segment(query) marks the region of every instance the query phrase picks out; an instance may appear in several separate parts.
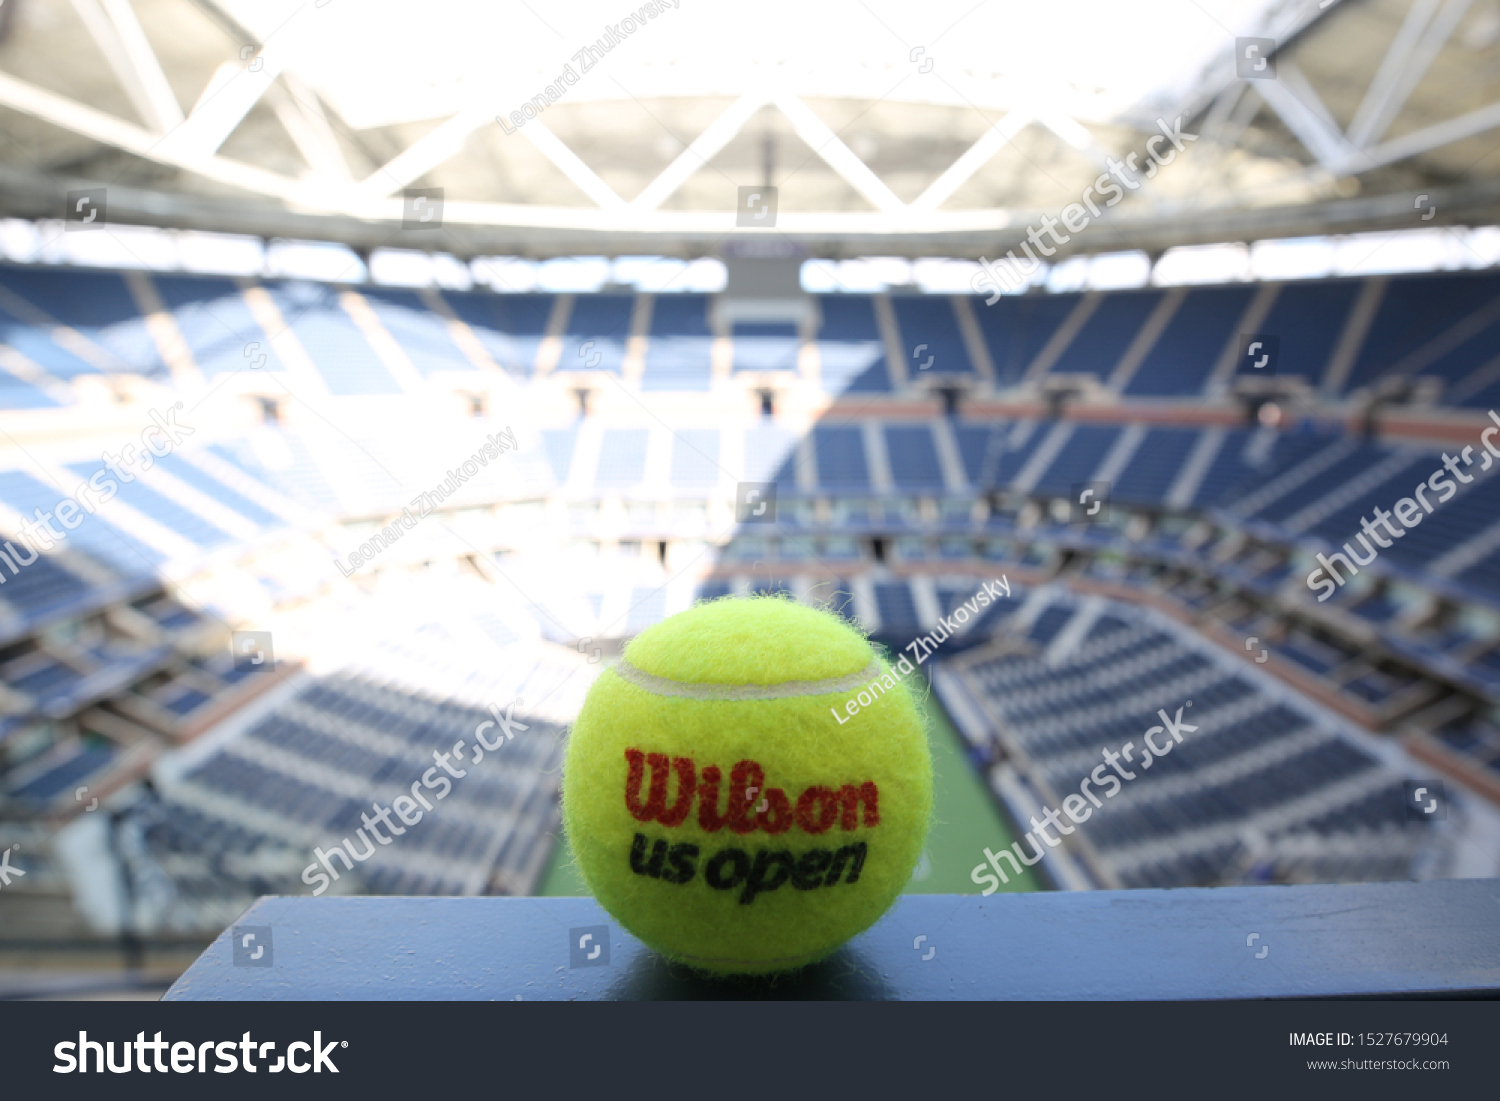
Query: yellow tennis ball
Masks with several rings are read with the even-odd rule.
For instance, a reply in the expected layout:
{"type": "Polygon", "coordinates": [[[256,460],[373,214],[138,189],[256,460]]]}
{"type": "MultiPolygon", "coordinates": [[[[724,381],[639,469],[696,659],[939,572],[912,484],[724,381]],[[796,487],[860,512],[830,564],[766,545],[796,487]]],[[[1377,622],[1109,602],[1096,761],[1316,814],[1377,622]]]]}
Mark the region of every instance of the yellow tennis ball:
{"type": "Polygon", "coordinates": [[[931,809],[932,765],[923,721],[905,677],[916,673],[905,657],[893,667],[880,660],[866,639],[841,619],[783,598],[728,598],[698,605],[641,633],[591,688],[569,738],[564,768],[563,810],[567,834],[584,878],[602,906],[642,942],[668,957],[708,971],[746,973],[789,970],[817,960],[875,922],[905,886],[922,849],[931,809]]]}

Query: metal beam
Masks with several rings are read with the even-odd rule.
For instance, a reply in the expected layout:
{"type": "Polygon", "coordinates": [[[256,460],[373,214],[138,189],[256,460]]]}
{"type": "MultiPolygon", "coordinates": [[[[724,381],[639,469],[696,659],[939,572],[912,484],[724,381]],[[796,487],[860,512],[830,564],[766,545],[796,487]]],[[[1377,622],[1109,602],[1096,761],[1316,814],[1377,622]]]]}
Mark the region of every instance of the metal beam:
{"type": "MultiPolygon", "coordinates": [[[[1290,47],[1315,24],[1330,17],[1343,4],[1343,0],[1320,0],[1318,4],[1300,3],[1284,3],[1267,13],[1258,26],[1249,26],[1235,32],[1244,35],[1255,35],[1275,39],[1278,51],[1277,66],[1290,47]]],[[[1204,67],[1195,87],[1185,95],[1171,115],[1180,114],[1190,122],[1207,110],[1230,86],[1246,83],[1238,76],[1235,49],[1232,39],[1222,53],[1204,67]]],[[[1150,129],[1156,112],[1134,121],[1141,130],[1150,129]]]]}
{"type": "Polygon", "coordinates": [[[1386,111],[1386,105],[1393,93],[1400,76],[1410,61],[1411,55],[1432,17],[1437,11],[1442,0],[1413,0],[1405,18],[1388,48],[1357,109],[1348,128],[1348,138],[1356,145],[1363,147],[1372,141],[1371,130],[1374,119],[1386,111]]]}
{"type": "MultiPolygon", "coordinates": [[[[1377,96],[1374,81],[1365,99],[1372,102],[1363,117],[1357,116],[1350,128],[1350,140],[1361,148],[1381,139],[1469,8],[1471,0],[1447,0],[1435,18],[1420,18],[1434,0],[1416,0],[1392,48],[1393,52],[1399,42],[1405,51],[1392,62],[1391,70],[1377,96]],[[1410,45],[1402,44],[1402,36],[1409,32],[1417,39],[1410,45]],[[1421,33],[1417,36],[1415,28],[1421,20],[1421,33]]],[[[1383,63],[1375,81],[1385,74],[1386,62],[1383,63]]]]}
{"type": "Polygon", "coordinates": [[[73,6],[122,85],[134,109],[148,128],[163,135],[184,121],[183,112],[128,0],[72,0],[73,6]]]}
{"type": "Polygon", "coordinates": [[[180,105],[129,0],[99,0],[117,31],[120,43],[150,102],[157,127],[164,133],[185,120],[180,105]]]}
{"type": "Polygon", "coordinates": [[[1256,90],[1324,169],[1338,177],[1351,172],[1351,162],[1360,158],[1360,151],[1350,143],[1333,121],[1332,117],[1300,70],[1288,60],[1277,58],[1277,79],[1258,82],[1256,90]]]}
{"type": "Polygon", "coordinates": [[[313,171],[344,183],[352,183],[352,177],[337,137],[328,121],[322,104],[316,93],[294,71],[283,71],[280,87],[274,88],[272,106],[284,127],[313,171]]]}
{"type": "Polygon", "coordinates": [[[1043,109],[1038,114],[1037,121],[1075,150],[1091,159],[1100,171],[1107,171],[1107,158],[1111,153],[1100,145],[1089,131],[1070,116],[1059,110],[1043,109]]]}
{"type": "Polygon", "coordinates": [[[457,154],[473,132],[483,126],[494,122],[491,105],[472,104],[446,120],[372,173],[357,186],[362,199],[374,199],[387,196],[403,188],[457,154]]]}
{"type": "MultiPolygon", "coordinates": [[[[148,224],[382,243],[401,211],[396,200],[364,202],[219,156],[184,164],[143,128],[0,73],[0,104],[113,147],[255,193],[328,213],[320,215],[216,201],[213,197],[112,188],[111,217],[148,224]],[[124,195],[143,196],[132,210],[124,195]]],[[[727,212],[624,211],[615,210],[451,202],[444,214],[452,230],[465,225],[474,253],[514,246],[550,255],[578,249],[649,248],[673,255],[692,253],[700,242],[717,242],[733,224],[727,212]]],[[[1276,236],[1401,224],[1410,214],[1410,196],[1403,194],[1282,207],[1232,208],[1172,204],[1142,219],[1119,216],[1090,228],[1089,248],[1152,247],[1252,236],[1276,236]]],[[[777,228],[834,251],[887,246],[901,254],[920,254],[923,248],[942,249],[950,255],[995,255],[995,245],[1014,246],[1008,232],[1027,223],[1027,212],[912,210],[895,219],[885,214],[782,214],[777,228]]],[[[1357,157],[1359,170],[1395,161],[1500,126],[1500,102],[1386,143],[1357,157]]],[[[1485,184],[1461,190],[1434,189],[1433,196],[1446,217],[1492,217],[1500,195],[1485,184]]],[[[56,189],[51,184],[23,204],[17,195],[5,200],[7,211],[35,217],[55,217],[56,189]]]]}
{"type": "Polygon", "coordinates": [[[0,73],[0,104],[102,143],[157,162],[189,169],[207,178],[252,192],[301,203],[314,204],[313,193],[294,180],[248,165],[216,156],[188,159],[178,155],[159,137],[133,124],[0,73]]]}
{"type": "Polygon", "coordinates": [[[765,93],[752,93],[741,97],[716,119],[654,179],[642,191],[629,205],[636,210],[655,210],[692,175],[716,155],[738,134],[753,115],[771,99],[765,93]]]}
{"type": "Polygon", "coordinates": [[[1471,137],[1500,125],[1500,101],[1450,120],[1430,126],[1384,143],[1360,155],[1361,170],[1395,162],[1471,137]]]}
{"type": "MultiPolygon", "coordinates": [[[[590,207],[557,208],[495,207],[485,203],[473,218],[468,204],[450,200],[444,212],[448,245],[460,255],[663,255],[690,258],[713,253],[732,232],[732,213],[603,211],[590,207]]],[[[1077,243],[1095,253],[1134,247],[1156,252],[1177,245],[1412,227],[1410,191],[1398,193],[1319,202],[1207,207],[1203,202],[1118,207],[1112,219],[1096,221],[1077,243]]],[[[360,248],[399,244],[400,202],[384,199],[368,218],[249,197],[165,192],[110,185],[110,221],[160,227],[336,241],[360,248]]],[[[994,256],[1012,247],[1042,212],[944,211],[933,219],[893,218],[877,214],[782,214],[776,232],[794,240],[811,255],[994,256]]],[[[38,174],[0,167],[0,214],[25,218],[59,217],[58,183],[38,174]]],[[[1500,219],[1500,179],[1430,193],[1443,221],[1423,224],[1489,225],[1500,219]]]]}
{"type": "Polygon", "coordinates": [[[567,177],[604,210],[617,211],[625,207],[625,201],[575,153],[538,119],[529,120],[522,131],[538,150],[548,157],[567,177]]]}
{"type": "Polygon", "coordinates": [[[1010,112],[996,123],[992,125],[913,201],[910,208],[915,211],[935,210],[955,193],[1006,144],[1035,119],[1035,115],[1027,109],[1019,108],[1010,112]]]}
{"type": "Polygon", "coordinates": [[[863,161],[809,108],[795,95],[783,92],[774,96],[775,105],[788,117],[797,133],[831,168],[880,211],[890,213],[903,212],[908,208],[863,161]]]}
{"type": "Polygon", "coordinates": [[[312,36],[319,30],[327,8],[318,4],[303,4],[260,49],[259,53],[238,63],[227,62],[219,67],[205,92],[185,121],[162,139],[163,153],[175,163],[191,165],[214,155],[223,143],[286,68],[300,59],[312,36]]]}

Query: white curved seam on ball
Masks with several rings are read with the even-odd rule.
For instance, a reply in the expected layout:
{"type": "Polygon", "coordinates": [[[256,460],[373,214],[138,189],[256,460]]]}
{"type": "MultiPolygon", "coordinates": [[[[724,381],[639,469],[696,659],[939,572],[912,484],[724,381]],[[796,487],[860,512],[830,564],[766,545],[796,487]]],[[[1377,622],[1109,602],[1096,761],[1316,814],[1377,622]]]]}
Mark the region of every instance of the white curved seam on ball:
{"type": "Polygon", "coordinates": [[[644,672],[622,658],[612,668],[622,679],[635,686],[656,695],[701,700],[760,701],[836,694],[860,689],[885,675],[885,668],[877,658],[862,670],[844,676],[815,681],[790,681],[772,685],[736,685],[680,682],[644,672]]]}

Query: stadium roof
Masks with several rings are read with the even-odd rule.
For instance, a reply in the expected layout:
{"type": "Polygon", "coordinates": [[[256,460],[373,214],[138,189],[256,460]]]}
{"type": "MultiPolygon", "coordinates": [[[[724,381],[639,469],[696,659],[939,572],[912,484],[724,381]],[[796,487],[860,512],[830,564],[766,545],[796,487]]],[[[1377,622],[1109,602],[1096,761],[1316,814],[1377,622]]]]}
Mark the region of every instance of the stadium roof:
{"type": "Polygon", "coordinates": [[[1077,202],[1093,180],[1179,116],[1200,141],[1060,250],[1090,252],[1412,225],[1493,222],[1500,213],[1492,155],[1500,144],[1500,4],[1493,0],[1109,2],[1065,0],[1044,5],[763,0],[752,6],[580,1],[563,6],[435,0],[415,6],[385,0],[7,0],[0,12],[0,214],[60,217],[67,190],[107,184],[110,220],[482,254],[704,254],[733,237],[738,186],[778,186],[777,237],[814,255],[995,253],[1016,244],[1037,219],[1077,202]],[[401,228],[406,188],[442,188],[442,229],[401,228]],[[1244,37],[1271,39],[1247,54],[1244,37]]]}

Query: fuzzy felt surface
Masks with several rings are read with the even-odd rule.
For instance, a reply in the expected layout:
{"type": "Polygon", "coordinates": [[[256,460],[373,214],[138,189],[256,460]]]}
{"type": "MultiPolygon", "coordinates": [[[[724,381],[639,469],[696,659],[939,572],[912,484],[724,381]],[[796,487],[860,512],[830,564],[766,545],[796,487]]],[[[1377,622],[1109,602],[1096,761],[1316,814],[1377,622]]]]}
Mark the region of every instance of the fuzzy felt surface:
{"type": "MultiPolygon", "coordinates": [[[[843,706],[851,691],[773,699],[698,699],[654,694],[608,670],[595,682],[571,732],[564,767],[564,822],[581,872],[599,902],[628,930],[661,954],[709,971],[752,973],[793,969],[820,958],[879,919],[908,881],[924,844],[932,803],[932,764],[921,714],[905,683],[888,670],[852,717],[843,706]]],[[[877,657],[860,633],[830,614],[776,598],[737,598],[704,603],[646,630],[624,652],[627,662],[656,676],[697,683],[770,685],[843,677],[871,666],[877,657]]]]}
{"type": "Polygon", "coordinates": [[[723,598],[702,603],[654,625],[631,642],[624,653],[627,660],[645,672],[687,683],[759,684],[832,678],[860,670],[872,660],[870,644],[845,622],[828,613],[778,597],[723,598]]]}

